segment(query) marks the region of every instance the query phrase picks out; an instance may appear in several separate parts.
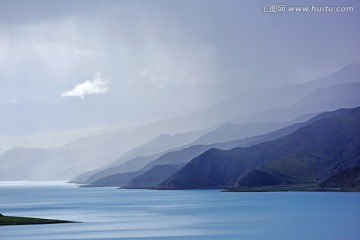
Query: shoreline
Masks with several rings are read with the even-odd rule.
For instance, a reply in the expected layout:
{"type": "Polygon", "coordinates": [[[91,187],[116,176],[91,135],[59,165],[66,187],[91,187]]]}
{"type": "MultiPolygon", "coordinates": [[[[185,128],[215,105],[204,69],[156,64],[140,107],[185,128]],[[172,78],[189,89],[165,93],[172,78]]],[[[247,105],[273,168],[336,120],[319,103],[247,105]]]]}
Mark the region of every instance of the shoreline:
{"type": "Polygon", "coordinates": [[[52,224],[71,223],[80,223],[78,222],[65,220],[51,219],[36,218],[30,217],[7,216],[0,214],[0,226],[22,225],[29,225],[48,224],[52,224]]]}

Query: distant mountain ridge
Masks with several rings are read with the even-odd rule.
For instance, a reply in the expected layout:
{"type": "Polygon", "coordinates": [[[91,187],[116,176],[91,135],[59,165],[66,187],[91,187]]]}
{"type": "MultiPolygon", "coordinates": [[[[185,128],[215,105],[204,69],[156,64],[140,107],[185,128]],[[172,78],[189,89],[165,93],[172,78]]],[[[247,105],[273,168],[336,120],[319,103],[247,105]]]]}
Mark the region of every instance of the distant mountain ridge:
{"type": "MultiPolygon", "coordinates": [[[[79,139],[61,147],[45,149],[37,149],[15,148],[7,151],[0,155],[0,171],[7,174],[1,176],[1,180],[69,180],[85,172],[103,168],[115,162],[119,166],[130,158],[119,158],[124,154],[133,151],[130,159],[136,159],[147,158],[148,163],[158,158],[156,151],[163,151],[166,147],[156,144],[142,149],[138,147],[155,139],[162,134],[176,135],[177,134],[196,131],[210,127],[217,127],[224,123],[239,119],[241,123],[267,122],[283,122],[310,112],[321,112],[342,107],[351,107],[359,103],[358,86],[360,79],[360,64],[355,64],[347,67],[322,79],[309,82],[275,89],[254,91],[227,100],[219,104],[197,112],[174,118],[162,120],[157,122],[79,139]],[[317,96],[311,101],[304,101],[311,96],[317,96]],[[135,156],[139,154],[153,154],[150,156],[135,156]]],[[[8,131],[19,121],[11,118],[16,116],[16,107],[0,106],[0,113],[3,117],[0,124],[8,131]]],[[[35,126],[48,127],[55,122],[62,119],[58,114],[48,115],[52,110],[45,106],[42,111],[49,110],[35,126]],[[47,117],[57,119],[49,123],[47,117]],[[48,122],[44,125],[40,125],[44,121],[48,122]]],[[[34,116],[40,117],[41,114],[34,115],[29,107],[29,118],[26,117],[27,111],[22,115],[21,124],[23,124],[23,119],[27,119],[27,127],[31,126],[34,116]]],[[[89,114],[82,117],[90,119],[89,114]]],[[[65,126],[68,119],[64,119],[65,126]]],[[[76,113],[81,115],[81,111],[76,113]]]]}
{"type": "MultiPolygon", "coordinates": [[[[343,107],[352,107],[360,105],[360,83],[347,83],[319,89],[313,92],[293,105],[283,108],[279,108],[262,112],[244,117],[241,118],[241,122],[246,120],[261,121],[277,121],[282,119],[289,120],[312,111],[319,112],[334,110],[343,107]]],[[[280,128],[283,123],[269,123],[263,122],[265,123],[254,123],[242,125],[236,124],[229,124],[225,125],[225,134],[217,129],[206,134],[193,143],[196,145],[199,142],[203,141],[208,142],[216,141],[218,135],[220,140],[220,141],[226,139],[235,139],[237,134],[239,138],[253,136],[262,132],[268,132],[272,129],[280,128]],[[255,126],[251,131],[245,130],[247,126],[255,126]],[[230,134],[226,133],[226,129],[230,129],[230,134]],[[233,127],[235,126],[239,126],[239,130],[233,127]],[[259,126],[259,130],[255,128],[259,126]],[[252,131],[254,135],[250,135],[252,131]]],[[[96,177],[91,177],[87,183],[94,181],[100,178],[121,172],[132,171],[138,170],[145,164],[155,160],[159,155],[154,156],[142,157],[129,161],[128,166],[136,162],[133,166],[134,168],[127,169],[124,165],[112,166],[99,172],[96,177]]],[[[170,164],[177,164],[186,162],[196,154],[200,154],[202,149],[204,151],[208,149],[207,147],[197,147],[197,151],[189,155],[180,162],[172,163],[170,164]]],[[[223,149],[229,149],[223,145],[222,147],[214,146],[223,149]]],[[[159,162],[159,164],[168,164],[168,162],[159,162]]],[[[178,150],[174,149],[173,152],[178,150]]]]}
{"type": "MultiPolygon", "coordinates": [[[[215,143],[217,139],[212,136],[222,134],[222,127],[209,132],[198,139],[188,144],[179,147],[167,149],[166,151],[160,152],[152,155],[135,157],[120,165],[118,160],[123,161],[124,157],[121,157],[112,164],[106,168],[93,173],[85,179],[78,180],[77,183],[91,183],[97,181],[97,180],[114,174],[130,172],[140,170],[146,171],[158,164],[168,164],[167,159],[171,158],[171,164],[177,164],[184,163],[191,160],[194,157],[213,146],[214,147],[218,147],[223,149],[227,149],[238,146],[234,143],[224,144],[219,143],[213,144],[209,146],[196,143],[204,141],[211,142],[211,137],[215,143]]],[[[232,138],[238,133],[239,137],[256,135],[257,133],[271,131],[268,129],[280,128],[280,126],[284,126],[291,123],[273,123],[269,124],[263,123],[253,124],[251,126],[258,126],[260,129],[248,129],[245,134],[239,133],[239,130],[243,130],[249,124],[227,124],[233,133],[231,136],[224,136],[223,139],[232,138]]],[[[126,154],[127,159],[133,152],[132,150],[131,153],[126,154]]],[[[152,140],[151,144],[155,144],[152,140]]],[[[142,146],[138,147],[142,149],[142,146]]]]}
{"type": "MultiPolygon", "coordinates": [[[[115,170],[112,172],[104,170],[104,174],[107,172],[110,175],[106,175],[96,178],[97,174],[95,174],[85,182],[93,186],[119,186],[119,185],[132,187],[132,179],[141,175],[146,175],[149,170],[151,175],[151,169],[157,166],[168,165],[175,165],[186,164],[196,157],[208,150],[214,148],[225,150],[229,150],[238,147],[247,147],[261,143],[278,139],[314,122],[319,120],[337,116],[346,113],[349,109],[341,109],[331,112],[325,112],[318,115],[303,123],[296,123],[281,129],[265,134],[244,139],[222,143],[218,143],[207,145],[192,145],[188,147],[166,153],[156,159],[154,158],[149,158],[153,160],[143,167],[137,169],[133,169],[127,173],[124,172],[120,173],[115,173],[126,167],[126,165],[122,165],[111,168],[108,170],[115,170]],[[136,175],[131,175],[128,173],[133,173],[136,175]]],[[[148,186],[152,184],[142,182],[142,186],[148,186]]],[[[161,183],[160,176],[158,179],[160,184],[161,183]]],[[[139,186],[136,183],[134,187],[139,186]]],[[[165,180],[166,178],[161,179],[165,180]]]]}
{"type": "Polygon", "coordinates": [[[158,186],[160,188],[231,188],[254,187],[273,185],[288,185],[313,183],[317,184],[346,169],[360,165],[360,107],[355,109],[341,110],[341,115],[318,120],[286,136],[273,141],[263,143],[246,148],[236,148],[229,150],[210,149],[194,159],[179,171],[158,186]]]}
{"type": "Polygon", "coordinates": [[[224,142],[228,142],[234,140],[238,140],[238,139],[251,137],[257,135],[264,134],[281,128],[287,125],[291,125],[291,122],[272,122],[260,123],[253,122],[249,123],[240,124],[230,123],[225,123],[215,130],[208,133],[202,136],[191,144],[194,145],[207,145],[215,143],[224,142]]]}
{"type": "Polygon", "coordinates": [[[288,121],[292,119],[297,116],[307,113],[315,112],[332,111],[341,108],[349,108],[358,107],[360,100],[360,95],[358,94],[360,91],[360,82],[349,82],[351,83],[338,84],[326,87],[322,87],[312,92],[307,95],[299,101],[289,106],[281,108],[276,108],[269,110],[252,114],[245,116],[239,118],[233,119],[233,122],[249,122],[262,120],[263,122],[267,122],[288,121]]]}

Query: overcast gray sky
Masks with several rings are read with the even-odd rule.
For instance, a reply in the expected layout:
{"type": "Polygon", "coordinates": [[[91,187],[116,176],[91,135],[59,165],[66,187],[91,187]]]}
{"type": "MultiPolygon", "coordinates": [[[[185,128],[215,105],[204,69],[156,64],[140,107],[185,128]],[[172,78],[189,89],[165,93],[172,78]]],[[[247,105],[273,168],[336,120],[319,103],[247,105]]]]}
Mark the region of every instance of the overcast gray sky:
{"type": "Polygon", "coordinates": [[[78,104],[116,109],[124,114],[123,121],[144,122],[145,118],[152,120],[178,115],[210,105],[235,94],[257,88],[266,88],[311,80],[335,71],[348,64],[360,62],[360,3],[356,1],[285,1],[285,5],[304,6],[354,6],[354,13],[262,13],[263,4],[278,4],[280,1],[200,0],[132,0],[125,1],[62,0],[0,0],[0,103],[38,102],[56,104],[78,104]]]}

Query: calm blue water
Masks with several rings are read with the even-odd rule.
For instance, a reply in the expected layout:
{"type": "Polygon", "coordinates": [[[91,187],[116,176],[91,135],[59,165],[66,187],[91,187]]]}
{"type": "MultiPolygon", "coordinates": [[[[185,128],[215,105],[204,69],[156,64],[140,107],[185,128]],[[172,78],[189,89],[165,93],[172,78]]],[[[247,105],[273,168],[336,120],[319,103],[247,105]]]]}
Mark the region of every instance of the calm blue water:
{"type": "Polygon", "coordinates": [[[62,219],[84,222],[72,224],[38,225],[16,226],[0,226],[0,239],[28,240],[73,239],[240,239],[251,240],[255,239],[278,240],[315,239],[360,240],[360,193],[354,193],[226,193],[215,190],[163,191],[141,190],[121,190],[113,188],[78,188],[73,185],[61,183],[16,183],[0,183],[0,212],[6,215],[25,216],[62,219]]]}

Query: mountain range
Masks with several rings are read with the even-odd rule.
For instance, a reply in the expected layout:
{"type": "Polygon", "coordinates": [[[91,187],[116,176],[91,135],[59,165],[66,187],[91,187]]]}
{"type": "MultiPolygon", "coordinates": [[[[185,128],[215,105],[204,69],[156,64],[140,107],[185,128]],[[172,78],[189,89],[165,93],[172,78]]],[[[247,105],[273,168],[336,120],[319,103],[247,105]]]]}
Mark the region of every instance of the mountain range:
{"type": "MultiPolygon", "coordinates": [[[[360,164],[360,108],[340,110],[340,115],[318,120],[303,127],[288,135],[275,140],[244,148],[235,148],[230,150],[210,149],[192,160],[179,171],[158,185],[160,189],[208,188],[233,188],[256,187],[280,185],[319,184],[323,186],[330,186],[340,178],[347,174],[353,177],[360,164]]],[[[354,176],[355,185],[359,183],[354,176]]]]}
{"type": "MultiPolygon", "coordinates": [[[[158,164],[168,164],[170,163],[160,159],[167,158],[169,154],[172,159],[182,159],[174,164],[187,162],[210,147],[217,147],[221,149],[229,149],[229,147],[244,146],[244,145],[231,145],[226,146],[226,144],[213,146],[200,146],[203,145],[210,145],[215,143],[226,142],[236,139],[240,139],[247,138],[269,132],[272,130],[278,129],[295,121],[290,121],[286,123],[275,122],[235,124],[227,123],[214,130],[204,135],[192,143],[179,149],[173,149],[169,151],[148,156],[139,156],[129,160],[124,164],[122,163],[114,164],[97,172],[84,181],[88,183],[94,182],[101,178],[115,174],[141,170],[147,164],[158,159],[158,164]],[[176,153],[184,148],[184,151],[180,155],[176,153]],[[208,143],[199,145],[199,143],[208,143]]],[[[303,117],[296,120],[300,121],[306,119],[303,115],[312,111],[319,112],[333,110],[342,107],[354,107],[360,105],[360,97],[357,92],[360,92],[360,83],[348,83],[319,89],[315,91],[299,101],[299,102],[288,107],[275,109],[259,113],[245,117],[260,121],[265,119],[272,120],[280,120],[279,115],[288,120],[291,116],[296,117],[303,116],[303,117]],[[342,92],[342,94],[334,95],[337,91],[342,92]]],[[[313,116],[310,113],[307,117],[313,116]]]]}
{"type": "MultiPolygon", "coordinates": [[[[303,123],[296,123],[281,129],[265,134],[244,139],[222,143],[217,143],[209,145],[194,145],[175,151],[169,152],[153,160],[143,167],[129,172],[122,172],[120,171],[126,169],[126,164],[104,170],[92,175],[93,176],[83,183],[87,183],[91,186],[118,186],[120,185],[130,187],[137,187],[144,186],[148,187],[150,184],[144,180],[131,181],[135,178],[141,176],[142,179],[146,179],[153,175],[152,169],[158,166],[171,166],[171,169],[175,169],[176,166],[180,170],[179,166],[182,164],[186,164],[196,157],[208,150],[214,148],[226,150],[232,149],[238,147],[246,147],[266,142],[275,140],[294,132],[299,129],[319,120],[334,117],[343,114],[347,109],[330,112],[326,112],[318,115],[303,123]],[[115,172],[111,172],[111,170],[115,170],[115,172]]],[[[167,178],[157,177],[157,184],[159,184],[167,178]]],[[[171,175],[170,173],[164,173],[163,176],[171,175]]],[[[166,172],[166,168],[163,168],[163,171],[166,172]]]]}
{"type": "MultiPolygon", "coordinates": [[[[213,147],[227,149],[252,145],[264,141],[262,137],[255,138],[266,134],[276,136],[273,131],[286,127],[293,123],[305,121],[316,113],[343,108],[355,107],[360,105],[360,98],[358,94],[360,87],[360,64],[352,64],[324,78],[304,83],[278,88],[252,91],[226,100],[220,103],[200,111],[177,117],[129,128],[117,128],[113,130],[81,135],[83,138],[74,137],[44,148],[27,145],[21,145],[5,151],[0,155],[0,164],[1,180],[68,180],[77,177],[75,181],[90,183],[112,175],[140,171],[142,175],[147,171],[159,165],[163,165],[170,169],[179,164],[184,164],[213,147]],[[182,149],[184,154],[178,162],[175,157],[172,162],[165,159],[169,156],[176,156],[182,149]],[[199,149],[192,153],[189,149],[199,149]]],[[[17,110],[0,106],[0,112],[6,109],[11,112],[17,110]]],[[[3,118],[3,126],[9,126],[3,118]]],[[[14,120],[12,124],[19,122],[14,120]]],[[[14,117],[15,113],[10,115],[14,117]]]]}

